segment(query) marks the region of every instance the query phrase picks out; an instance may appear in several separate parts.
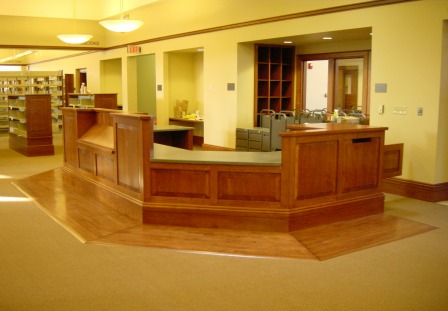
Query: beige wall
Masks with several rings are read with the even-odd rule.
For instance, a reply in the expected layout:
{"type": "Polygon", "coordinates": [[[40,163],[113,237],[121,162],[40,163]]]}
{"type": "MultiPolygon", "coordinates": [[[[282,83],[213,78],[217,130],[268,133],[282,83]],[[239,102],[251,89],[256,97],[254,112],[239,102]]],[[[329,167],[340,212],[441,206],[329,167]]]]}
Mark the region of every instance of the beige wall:
{"type": "MultiPolygon", "coordinates": [[[[443,20],[448,20],[448,1],[426,0],[366,9],[349,11],[213,32],[174,39],[142,44],[142,53],[154,53],[156,57],[156,84],[167,85],[165,52],[204,46],[203,77],[203,94],[205,122],[205,144],[233,147],[235,142],[235,127],[240,126],[250,126],[253,119],[253,70],[250,45],[238,44],[268,38],[365,27],[373,27],[371,84],[388,83],[388,93],[371,93],[371,125],[388,126],[386,143],[404,142],[405,146],[403,174],[401,178],[432,184],[448,182],[448,153],[446,145],[448,134],[447,95],[442,87],[447,84],[446,61],[442,70],[442,54],[443,20]],[[407,107],[407,115],[392,114],[393,107],[407,107]],[[225,90],[228,83],[237,83],[235,92],[225,90]],[[385,105],[385,114],[376,114],[377,105],[385,105]],[[423,107],[423,116],[417,116],[417,107],[423,107]]],[[[152,37],[180,33],[199,28],[203,28],[240,21],[244,19],[265,17],[321,7],[329,4],[334,5],[335,1],[281,1],[285,6],[278,6],[276,1],[257,1],[257,9],[247,7],[253,1],[229,1],[239,8],[230,15],[224,13],[231,8],[222,8],[224,1],[200,1],[209,16],[194,10],[194,5],[183,8],[184,1],[174,0],[160,3],[160,12],[157,6],[152,6],[145,29],[129,35],[129,39],[142,39],[142,31],[152,37]],[[165,15],[159,14],[170,8],[174,10],[165,15]]],[[[32,66],[32,70],[63,70],[69,72],[78,67],[88,67],[89,82],[99,78],[99,60],[120,57],[127,58],[125,49],[117,49],[70,59],[32,66]]],[[[159,123],[167,120],[171,112],[167,90],[157,91],[157,111],[159,123]]],[[[109,44],[113,45],[122,42],[116,35],[108,36],[109,44]]],[[[351,46],[366,46],[365,42],[353,42],[351,46]]],[[[125,106],[129,94],[123,94],[123,103],[125,106]]],[[[360,1],[338,1],[339,5],[360,1]]],[[[341,50],[347,47],[336,48],[333,44],[332,49],[341,50]]]]}
{"type": "Polygon", "coordinates": [[[198,110],[202,115],[204,110],[203,99],[203,81],[202,77],[203,73],[203,57],[202,52],[190,52],[181,51],[177,52],[172,52],[168,53],[168,63],[164,64],[168,67],[168,83],[166,86],[168,92],[169,104],[170,107],[169,112],[169,117],[175,117],[174,112],[174,108],[178,100],[188,100],[188,114],[197,112],[198,110]]]}
{"type": "MultiPolygon", "coordinates": [[[[117,93],[117,102],[119,106],[122,105],[121,87],[122,75],[122,62],[121,58],[102,60],[100,63],[101,76],[100,81],[100,91],[107,93],[117,93]]],[[[90,90],[90,85],[88,85],[88,90],[90,90]]]]}

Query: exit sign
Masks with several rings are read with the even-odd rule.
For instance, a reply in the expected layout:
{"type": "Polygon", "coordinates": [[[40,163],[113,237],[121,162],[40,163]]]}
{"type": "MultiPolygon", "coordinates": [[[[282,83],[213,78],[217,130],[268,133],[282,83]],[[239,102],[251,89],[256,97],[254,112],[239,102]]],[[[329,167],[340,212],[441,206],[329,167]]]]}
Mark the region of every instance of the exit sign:
{"type": "Polygon", "coordinates": [[[127,46],[127,52],[130,53],[141,53],[141,47],[139,46],[134,45],[131,45],[127,46]]]}

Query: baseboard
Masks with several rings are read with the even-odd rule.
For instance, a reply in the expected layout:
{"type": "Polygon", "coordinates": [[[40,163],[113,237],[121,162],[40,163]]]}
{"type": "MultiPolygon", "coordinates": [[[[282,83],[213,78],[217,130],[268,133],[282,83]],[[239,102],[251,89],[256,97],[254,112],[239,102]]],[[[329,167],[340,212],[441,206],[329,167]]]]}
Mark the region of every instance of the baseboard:
{"type": "Polygon", "coordinates": [[[429,184],[395,178],[387,178],[383,180],[383,191],[387,193],[395,194],[412,198],[430,202],[438,202],[448,200],[448,183],[434,184],[429,184]]]}
{"type": "Polygon", "coordinates": [[[202,146],[202,150],[215,151],[235,151],[235,149],[224,147],[212,145],[207,144],[203,144],[202,146]]]}

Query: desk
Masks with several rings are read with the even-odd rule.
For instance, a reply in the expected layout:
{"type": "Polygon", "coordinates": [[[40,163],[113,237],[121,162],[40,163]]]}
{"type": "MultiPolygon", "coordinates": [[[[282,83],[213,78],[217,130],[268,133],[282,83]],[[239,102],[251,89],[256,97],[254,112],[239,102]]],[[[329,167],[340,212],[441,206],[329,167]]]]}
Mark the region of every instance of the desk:
{"type": "Polygon", "coordinates": [[[83,177],[90,187],[107,187],[107,197],[110,202],[119,200],[120,210],[147,224],[192,227],[200,227],[277,232],[290,232],[305,228],[381,213],[384,208],[384,196],[382,192],[384,137],[385,127],[375,127],[352,124],[314,124],[289,126],[290,131],[278,133],[282,139],[282,152],[195,151],[180,149],[154,143],[154,137],[161,133],[191,132],[180,128],[160,126],[155,130],[151,116],[140,114],[117,113],[103,109],[83,109],[63,108],[64,158],[64,168],[83,177]]]}
{"type": "Polygon", "coordinates": [[[194,145],[202,145],[204,142],[204,120],[187,119],[181,118],[169,118],[169,123],[172,125],[189,126],[194,127],[193,138],[194,145]]]}
{"type": "Polygon", "coordinates": [[[154,133],[154,142],[160,144],[180,148],[191,150],[193,149],[193,133],[194,129],[193,127],[189,127],[173,125],[162,126],[157,124],[153,129],[154,133]]]}

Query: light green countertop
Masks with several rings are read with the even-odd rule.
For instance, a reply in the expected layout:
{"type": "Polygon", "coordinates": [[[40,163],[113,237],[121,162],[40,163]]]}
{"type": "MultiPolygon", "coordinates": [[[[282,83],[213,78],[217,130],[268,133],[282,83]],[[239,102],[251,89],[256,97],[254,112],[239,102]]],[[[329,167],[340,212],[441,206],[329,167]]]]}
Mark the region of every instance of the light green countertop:
{"type": "Polygon", "coordinates": [[[153,158],[151,158],[151,162],[157,162],[161,163],[165,162],[174,163],[203,164],[243,165],[281,166],[281,151],[269,152],[257,152],[235,151],[203,151],[189,150],[172,147],[158,144],[154,144],[154,151],[153,158]]]}

